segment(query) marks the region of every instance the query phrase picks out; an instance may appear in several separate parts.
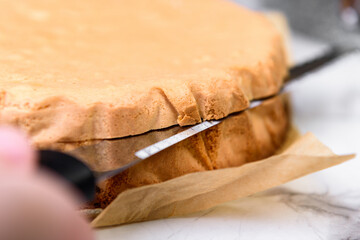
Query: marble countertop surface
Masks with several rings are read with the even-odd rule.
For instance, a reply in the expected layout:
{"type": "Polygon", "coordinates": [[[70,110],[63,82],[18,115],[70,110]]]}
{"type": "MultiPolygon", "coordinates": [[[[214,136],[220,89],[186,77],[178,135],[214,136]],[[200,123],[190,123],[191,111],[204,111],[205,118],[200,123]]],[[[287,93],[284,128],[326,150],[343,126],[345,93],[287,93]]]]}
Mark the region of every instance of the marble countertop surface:
{"type": "MultiPolygon", "coordinates": [[[[278,239],[360,239],[360,161],[358,157],[343,164],[299,179],[283,185],[255,195],[220,205],[211,209],[190,215],[174,218],[133,224],[97,230],[96,235],[98,240],[133,239],[278,239]]],[[[360,153],[360,53],[355,53],[344,57],[324,68],[305,77],[291,86],[294,121],[302,133],[311,131],[337,154],[360,153]]],[[[322,51],[326,45],[295,35],[293,45],[294,58],[296,62],[301,62],[322,51]]]]}

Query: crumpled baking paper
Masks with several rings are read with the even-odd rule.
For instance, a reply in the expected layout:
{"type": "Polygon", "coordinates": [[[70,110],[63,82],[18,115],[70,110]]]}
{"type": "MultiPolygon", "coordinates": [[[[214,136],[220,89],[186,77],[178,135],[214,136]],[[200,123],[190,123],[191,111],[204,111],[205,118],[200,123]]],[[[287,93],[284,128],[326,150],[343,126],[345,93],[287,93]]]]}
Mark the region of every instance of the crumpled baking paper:
{"type": "Polygon", "coordinates": [[[97,216],[91,223],[93,227],[100,227],[172,217],[191,213],[207,209],[222,203],[251,195],[282,184],[306,175],[344,162],[354,157],[354,155],[347,155],[339,156],[334,154],[330,149],[325,146],[310,132],[300,137],[294,127],[290,132],[282,150],[277,154],[268,158],[236,167],[188,174],[165,182],[132,189],[125,191],[118,195],[116,199],[97,216]]]}

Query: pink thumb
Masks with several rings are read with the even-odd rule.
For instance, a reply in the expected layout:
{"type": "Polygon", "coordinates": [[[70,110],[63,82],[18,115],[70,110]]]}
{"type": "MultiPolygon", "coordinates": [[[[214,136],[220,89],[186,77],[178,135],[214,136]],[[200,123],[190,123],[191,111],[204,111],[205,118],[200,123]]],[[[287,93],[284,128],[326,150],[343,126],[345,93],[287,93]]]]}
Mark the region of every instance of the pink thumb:
{"type": "Polygon", "coordinates": [[[0,127],[0,174],[3,175],[9,174],[24,175],[28,175],[34,171],[36,163],[35,162],[35,152],[32,148],[24,133],[19,130],[12,127],[0,127]]]}

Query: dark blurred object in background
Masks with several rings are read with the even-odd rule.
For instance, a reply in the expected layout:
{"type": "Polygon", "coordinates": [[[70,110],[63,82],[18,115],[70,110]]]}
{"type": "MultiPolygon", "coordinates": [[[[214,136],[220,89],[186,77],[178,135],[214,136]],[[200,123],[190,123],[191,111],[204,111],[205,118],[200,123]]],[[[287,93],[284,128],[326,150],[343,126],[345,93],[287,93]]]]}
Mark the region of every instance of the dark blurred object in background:
{"type": "Polygon", "coordinates": [[[292,28],[296,31],[304,33],[310,36],[325,40],[329,43],[348,48],[360,48],[360,0],[303,0],[299,1],[293,0],[234,0],[241,4],[257,10],[273,10],[283,12],[287,17],[292,28]]]}

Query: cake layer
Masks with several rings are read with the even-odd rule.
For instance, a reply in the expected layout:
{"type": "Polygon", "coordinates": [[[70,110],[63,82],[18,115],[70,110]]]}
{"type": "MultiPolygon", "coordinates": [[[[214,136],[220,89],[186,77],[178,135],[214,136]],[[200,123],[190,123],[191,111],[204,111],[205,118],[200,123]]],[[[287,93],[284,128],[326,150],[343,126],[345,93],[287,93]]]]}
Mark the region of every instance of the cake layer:
{"type": "MultiPolygon", "coordinates": [[[[281,146],[285,139],[290,123],[290,116],[288,102],[286,96],[279,96],[266,101],[258,107],[227,117],[219,124],[179,143],[145,160],[101,184],[97,191],[96,200],[87,207],[94,208],[104,208],[120,193],[126,189],[138,187],[150,184],[155,184],[193,172],[204,171],[237,166],[250,162],[266,158],[274,154],[281,146]]],[[[109,166],[111,165],[116,166],[117,159],[128,157],[127,154],[133,146],[134,141],[130,138],[127,138],[120,144],[115,141],[108,141],[107,144],[98,145],[97,151],[90,150],[90,154],[94,155],[93,160],[97,159],[101,162],[109,166]]],[[[142,142],[146,143],[149,140],[165,133],[161,131],[156,131],[142,136],[142,142]]],[[[84,158],[87,162],[89,159],[84,158]]]]}
{"type": "Polygon", "coordinates": [[[252,99],[272,95],[278,91],[287,73],[287,67],[282,38],[273,25],[261,14],[250,11],[231,2],[218,0],[185,0],[177,1],[155,0],[117,0],[80,2],[71,0],[18,0],[0,2],[0,123],[17,125],[29,134],[35,144],[41,144],[121,137],[143,133],[153,129],[159,129],[178,124],[182,126],[194,124],[206,119],[218,119],[247,108],[252,99]]]}

